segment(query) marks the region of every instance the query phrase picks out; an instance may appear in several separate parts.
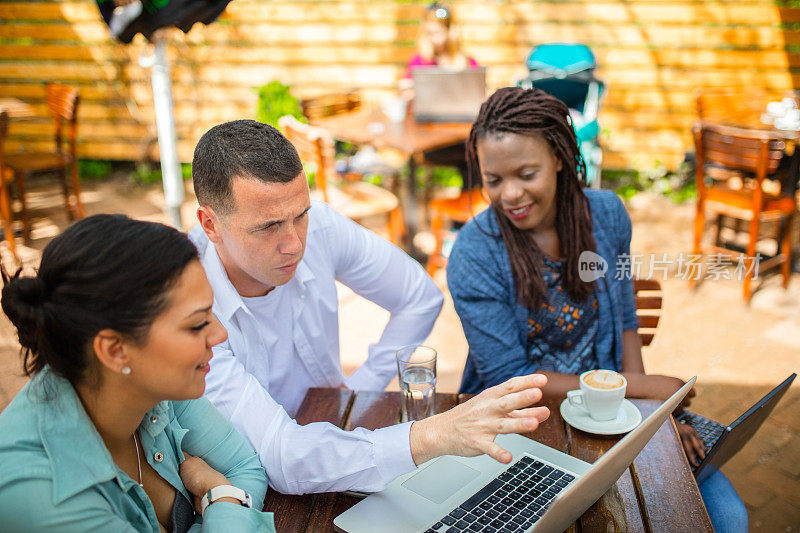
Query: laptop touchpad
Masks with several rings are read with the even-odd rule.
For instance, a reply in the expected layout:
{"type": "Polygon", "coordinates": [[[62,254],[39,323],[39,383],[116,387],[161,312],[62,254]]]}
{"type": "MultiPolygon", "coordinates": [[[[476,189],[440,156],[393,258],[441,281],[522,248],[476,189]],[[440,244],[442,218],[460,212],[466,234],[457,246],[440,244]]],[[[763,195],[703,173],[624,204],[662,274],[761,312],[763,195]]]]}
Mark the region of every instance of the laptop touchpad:
{"type": "Polygon", "coordinates": [[[478,476],[480,472],[446,456],[436,461],[432,464],[411,477],[401,484],[407,489],[437,504],[441,503],[478,476]]]}

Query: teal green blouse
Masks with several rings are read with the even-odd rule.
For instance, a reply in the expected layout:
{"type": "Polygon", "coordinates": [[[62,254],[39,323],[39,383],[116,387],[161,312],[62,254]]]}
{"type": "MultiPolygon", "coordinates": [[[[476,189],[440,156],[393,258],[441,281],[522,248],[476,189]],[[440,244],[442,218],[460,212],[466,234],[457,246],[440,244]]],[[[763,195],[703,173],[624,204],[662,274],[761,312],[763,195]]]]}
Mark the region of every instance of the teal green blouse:
{"type": "MultiPolygon", "coordinates": [[[[71,532],[102,531],[129,532],[159,532],[159,526],[153,506],[143,489],[126,473],[117,467],[70,383],[46,368],[31,380],[0,415],[0,514],[3,531],[48,531],[71,532]]],[[[267,477],[255,452],[233,427],[204,397],[196,400],[158,403],[142,420],[137,432],[148,462],[167,482],[193,502],[180,478],[178,466],[184,459],[183,452],[203,458],[210,466],[226,476],[230,483],[250,493],[255,507],[261,507],[267,488],[267,477]]],[[[203,518],[198,518],[189,531],[275,531],[272,514],[226,502],[218,502],[208,507],[203,518]]]]}

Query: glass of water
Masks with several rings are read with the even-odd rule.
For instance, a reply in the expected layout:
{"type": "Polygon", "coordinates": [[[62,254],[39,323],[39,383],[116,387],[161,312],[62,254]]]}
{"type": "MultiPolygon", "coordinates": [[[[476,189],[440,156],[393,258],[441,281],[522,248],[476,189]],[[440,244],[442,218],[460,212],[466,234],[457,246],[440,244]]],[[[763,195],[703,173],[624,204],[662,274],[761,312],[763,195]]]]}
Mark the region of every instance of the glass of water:
{"type": "Polygon", "coordinates": [[[432,348],[420,345],[410,345],[399,349],[396,354],[398,369],[399,385],[403,394],[402,415],[402,422],[424,419],[434,414],[436,375],[436,364],[437,352],[432,348]]]}

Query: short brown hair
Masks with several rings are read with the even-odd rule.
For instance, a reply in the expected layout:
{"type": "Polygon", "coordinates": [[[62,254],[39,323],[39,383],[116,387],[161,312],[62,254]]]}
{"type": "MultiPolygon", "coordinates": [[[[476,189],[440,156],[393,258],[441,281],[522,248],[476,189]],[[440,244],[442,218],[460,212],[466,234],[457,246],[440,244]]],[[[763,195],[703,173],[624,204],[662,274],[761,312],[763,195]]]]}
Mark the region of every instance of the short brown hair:
{"type": "Polygon", "coordinates": [[[192,165],[192,173],[194,190],[200,205],[207,205],[222,213],[230,212],[234,209],[231,183],[235,177],[247,177],[269,183],[288,183],[300,174],[303,167],[297,152],[290,142],[275,127],[253,120],[237,120],[218,125],[212,128],[201,137],[195,148],[192,165]]]}

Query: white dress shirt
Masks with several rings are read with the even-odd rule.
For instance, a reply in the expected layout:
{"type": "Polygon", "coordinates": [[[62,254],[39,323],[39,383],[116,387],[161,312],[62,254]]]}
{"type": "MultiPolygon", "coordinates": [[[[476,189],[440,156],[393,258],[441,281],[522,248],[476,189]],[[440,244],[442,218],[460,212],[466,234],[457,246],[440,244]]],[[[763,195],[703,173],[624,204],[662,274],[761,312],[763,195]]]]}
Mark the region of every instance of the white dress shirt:
{"type": "Polygon", "coordinates": [[[215,347],[205,394],[256,449],[274,488],[288,494],[348,490],[377,491],[398,476],[414,468],[409,441],[410,422],[370,432],[362,428],[347,432],[327,422],[299,426],[292,418],[309,387],[345,385],[353,390],[382,390],[396,373],[395,351],[401,346],[421,342],[427,337],[444,301],[440,291],[421,267],[398,248],[332,210],[325,204],[312,202],[305,253],[291,281],[271,291],[263,300],[242,298],[230,282],[214,246],[199,226],[188,234],[197,247],[214,295],[213,312],[228,332],[228,340],[215,347]],[[339,354],[337,280],[392,313],[379,341],[369,346],[368,360],[347,379],[342,372],[339,354]]]}

